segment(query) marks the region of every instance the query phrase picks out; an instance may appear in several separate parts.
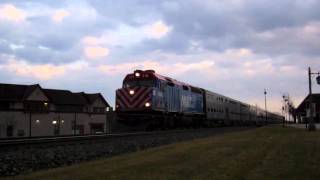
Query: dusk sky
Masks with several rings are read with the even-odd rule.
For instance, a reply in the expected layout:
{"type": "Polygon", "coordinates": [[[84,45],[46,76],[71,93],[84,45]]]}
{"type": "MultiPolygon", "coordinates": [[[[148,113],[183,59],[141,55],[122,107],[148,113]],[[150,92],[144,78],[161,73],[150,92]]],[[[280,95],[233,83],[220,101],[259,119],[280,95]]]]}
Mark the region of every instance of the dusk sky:
{"type": "MultiPolygon", "coordinates": [[[[10,1],[0,0],[0,83],[29,84],[39,83],[43,88],[66,89],[76,92],[83,91],[91,93],[101,92],[109,103],[114,106],[115,90],[121,86],[124,76],[136,69],[152,69],[161,74],[255,105],[264,106],[263,89],[267,89],[268,110],[281,112],[282,93],[289,93],[296,106],[308,93],[307,67],[311,66],[314,71],[320,71],[320,0],[229,0],[219,1],[189,0],[167,1],[134,0],[118,1],[97,0],[87,1],[78,0],[58,1],[46,0],[37,1],[17,0],[10,1]]],[[[319,86],[313,81],[313,92],[320,92],[319,86]]]]}

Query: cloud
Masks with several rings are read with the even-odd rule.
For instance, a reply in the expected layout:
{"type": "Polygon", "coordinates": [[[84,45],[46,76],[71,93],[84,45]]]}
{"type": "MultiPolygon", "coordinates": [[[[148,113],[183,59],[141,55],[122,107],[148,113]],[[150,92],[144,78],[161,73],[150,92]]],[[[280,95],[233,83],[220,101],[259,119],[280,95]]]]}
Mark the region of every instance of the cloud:
{"type": "Polygon", "coordinates": [[[149,23],[139,26],[131,26],[127,24],[118,24],[115,28],[102,32],[99,36],[87,35],[81,38],[81,42],[86,46],[108,45],[109,46],[118,47],[129,48],[138,44],[148,39],[153,39],[157,40],[162,38],[166,36],[170,32],[172,28],[163,23],[164,22],[160,20],[155,22],[149,23]]]}
{"type": "Polygon", "coordinates": [[[70,12],[66,10],[62,9],[55,11],[51,18],[52,18],[52,20],[58,23],[62,22],[66,17],[70,16],[70,12]]]}
{"type": "Polygon", "coordinates": [[[181,63],[165,64],[152,60],[148,60],[144,61],[139,61],[130,63],[126,63],[113,65],[102,65],[98,66],[98,69],[106,74],[111,75],[121,75],[126,74],[132,72],[136,69],[140,69],[144,70],[151,69],[156,70],[158,74],[159,73],[175,75],[180,75],[184,74],[188,72],[197,71],[201,71],[202,73],[206,73],[210,74],[214,69],[214,62],[212,61],[202,61],[195,63],[181,63]]]}
{"type": "MultiPolygon", "coordinates": [[[[307,93],[306,69],[309,65],[317,72],[320,68],[320,15],[319,11],[320,1],[312,0],[289,0],[277,1],[263,0],[259,1],[249,0],[204,1],[194,0],[156,1],[146,1],[136,0],[112,2],[99,0],[95,1],[65,1],[58,3],[47,1],[15,1],[4,0],[0,6],[0,64],[1,68],[0,79],[14,83],[26,81],[32,83],[41,77],[33,71],[56,72],[62,72],[48,77],[48,81],[42,80],[48,86],[75,89],[85,88],[89,90],[106,92],[105,96],[109,99],[113,99],[114,90],[121,86],[122,76],[136,69],[153,69],[162,74],[244,101],[263,98],[263,89],[267,87],[270,96],[274,95],[274,99],[281,98],[281,92],[289,92],[292,97],[304,97],[307,93]],[[101,83],[90,86],[92,79],[101,83]],[[90,62],[86,60],[101,60],[106,58],[109,60],[90,62]],[[7,59],[17,59],[10,63],[7,59]],[[109,75],[113,78],[104,78],[109,75]]],[[[315,92],[319,92],[319,86],[314,85],[315,92]]]]}
{"type": "Polygon", "coordinates": [[[7,70],[11,72],[12,72],[18,76],[27,77],[43,80],[47,80],[61,76],[65,73],[65,67],[63,66],[58,66],[50,64],[34,65],[29,64],[25,61],[19,61],[12,59],[10,60],[9,60],[8,64],[1,66],[3,67],[7,70]]]}
{"type": "Polygon", "coordinates": [[[25,20],[26,16],[26,13],[22,10],[17,8],[13,5],[9,4],[5,4],[5,5],[0,6],[0,20],[2,19],[15,22],[19,22],[25,20]]]}
{"type": "Polygon", "coordinates": [[[92,59],[98,59],[104,57],[105,57],[109,54],[109,50],[110,49],[99,46],[87,46],[89,47],[85,47],[84,51],[87,58],[92,59]]]}
{"type": "Polygon", "coordinates": [[[159,39],[165,36],[171,31],[172,27],[167,26],[166,24],[159,20],[160,21],[155,22],[150,25],[145,26],[144,29],[145,32],[149,38],[159,39]]]}
{"type": "Polygon", "coordinates": [[[10,47],[12,50],[21,49],[25,47],[24,45],[10,44],[10,47]]]}
{"type": "Polygon", "coordinates": [[[82,39],[83,44],[91,46],[99,45],[101,42],[102,41],[98,38],[91,36],[87,36],[83,38],[82,39]]]}
{"type": "Polygon", "coordinates": [[[81,60],[65,64],[57,65],[49,63],[43,64],[32,64],[22,59],[17,59],[13,56],[6,55],[0,54],[0,59],[4,60],[0,63],[0,68],[2,72],[6,72],[12,75],[23,78],[27,79],[40,80],[46,81],[47,80],[61,79],[66,79],[66,77],[80,73],[91,68],[87,62],[83,60],[81,60]]]}

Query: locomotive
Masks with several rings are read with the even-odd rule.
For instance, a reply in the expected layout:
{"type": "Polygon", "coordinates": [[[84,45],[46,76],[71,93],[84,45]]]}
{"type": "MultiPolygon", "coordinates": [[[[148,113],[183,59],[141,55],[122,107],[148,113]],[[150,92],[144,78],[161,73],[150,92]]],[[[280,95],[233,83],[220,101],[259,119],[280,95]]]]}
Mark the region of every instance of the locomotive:
{"type": "Polygon", "coordinates": [[[228,126],[235,125],[261,125],[269,123],[280,123],[283,117],[273,113],[267,112],[259,108],[213,92],[178,81],[169,77],[158,74],[153,70],[135,70],[134,72],[125,76],[123,83],[122,88],[116,90],[116,113],[118,122],[133,127],[139,127],[143,129],[168,128],[187,127],[199,127],[203,126],[210,127],[218,125],[224,125],[228,126]]]}

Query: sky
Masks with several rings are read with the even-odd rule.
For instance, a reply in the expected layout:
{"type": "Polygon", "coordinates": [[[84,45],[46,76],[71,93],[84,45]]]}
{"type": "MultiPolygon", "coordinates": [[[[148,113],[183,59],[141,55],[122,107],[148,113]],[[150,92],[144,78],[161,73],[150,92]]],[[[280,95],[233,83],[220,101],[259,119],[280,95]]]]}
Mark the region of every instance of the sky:
{"type": "MultiPolygon", "coordinates": [[[[295,105],[299,105],[308,92],[308,83],[307,68],[310,66],[314,72],[320,71],[320,0],[206,0],[178,0],[174,1],[126,0],[111,1],[101,0],[54,0],[29,1],[11,0],[1,0],[0,5],[0,83],[29,84],[39,83],[43,88],[66,89],[76,92],[101,93],[110,104],[114,106],[116,88],[120,88],[125,75],[137,69],[154,69],[157,73],[255,105],[264,107],[264,89],[267,89],[267,101],[268,109],[275,112],[281,112],[282,94],[289,94],[295,105]]],[[[318,94],[320,90],[313,76],[313,91],[318,94]]]]}

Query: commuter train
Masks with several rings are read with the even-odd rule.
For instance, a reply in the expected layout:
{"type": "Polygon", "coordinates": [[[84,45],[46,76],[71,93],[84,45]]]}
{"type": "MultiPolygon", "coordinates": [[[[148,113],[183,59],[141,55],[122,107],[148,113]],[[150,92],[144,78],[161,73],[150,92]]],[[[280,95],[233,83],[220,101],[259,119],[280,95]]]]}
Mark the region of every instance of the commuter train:
{"type": "Polygon", "coordinates": [[[133,126],[148,129],[191,127],[210,127],[220,125],[228,126],[237,125],[261,125],[273,123],[280,123],[284,117],[273,113],[266,112],[262,109],[213,92],[197,87],[178,81],[174,79],[157,74],[154,70],[136,70],[132,73],[127,75],[124,79],[122,88],[116,90],[116,107],[117,121],[120,123],[133,127],[133,126]]]}

